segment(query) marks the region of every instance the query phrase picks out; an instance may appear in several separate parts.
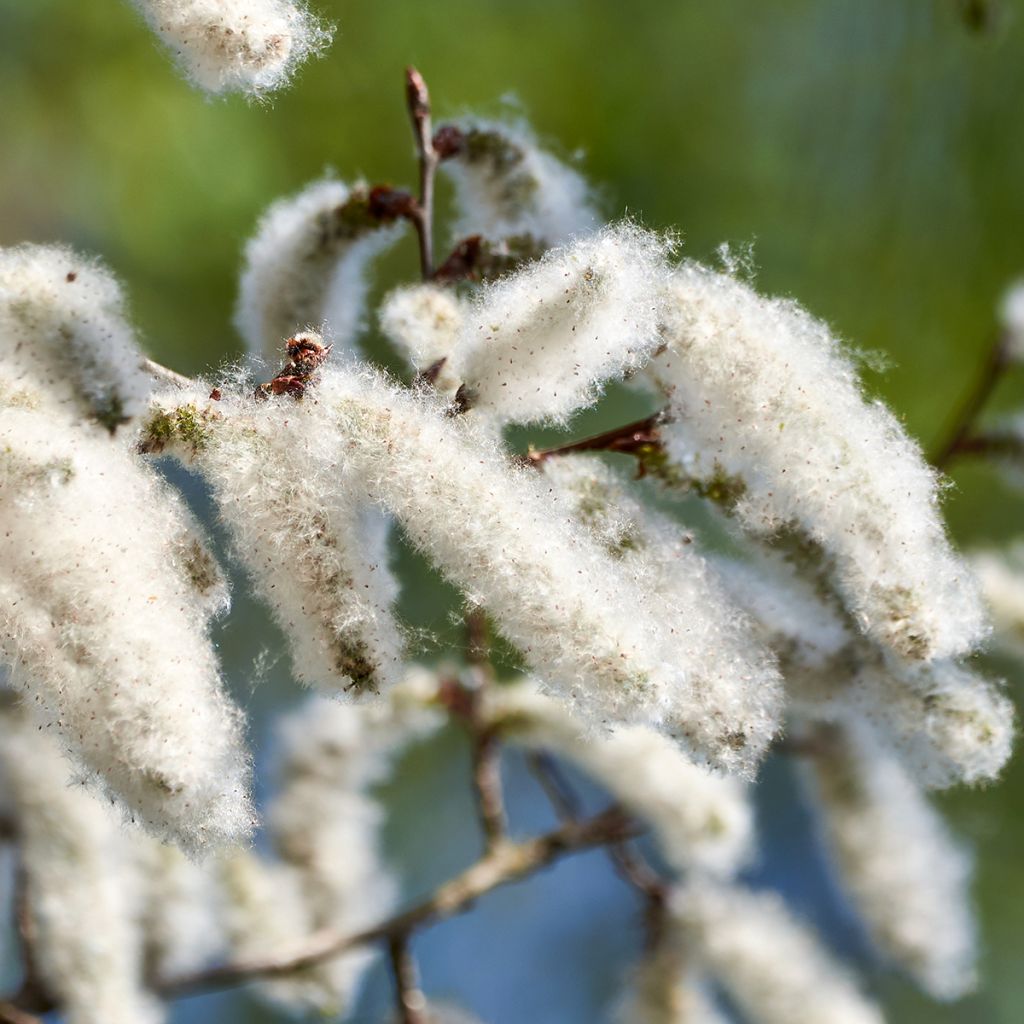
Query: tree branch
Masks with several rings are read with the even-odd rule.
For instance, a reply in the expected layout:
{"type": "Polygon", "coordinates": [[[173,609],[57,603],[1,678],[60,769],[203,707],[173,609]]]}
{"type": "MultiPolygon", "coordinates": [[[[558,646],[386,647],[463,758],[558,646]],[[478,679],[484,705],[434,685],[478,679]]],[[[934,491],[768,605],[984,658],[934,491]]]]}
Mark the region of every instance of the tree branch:
{"type": "Polygon", "coordinates": [[[427,1024],[426,1013],[426,1000],[420,988],[417,965],[409,947],[409,939],[407,933],[392,937],[388,944],[400,1024],[427,1024]]]}
{"type": "Polygon", "coordinates": [[[416,68],[409,66],[406,70],[406,90],[408,111],[412,122],[419,160],[419,202],[409,215],[418,235],[422,278],[429,281],[433,273],[433,223],[434,183],[439,157],[433,145],[429,93],[424,79],[416,68]]]}
{"type": "Polygon", "coordinates": [[[302,947],[287,955],[244,963],[230,964],[160,983],[156,990],[165,997],[174,998],[235,986],[258,980],[287,975],[330,959],[355,948],[393,939],[463,912],[482,896],[499,887],[521,880],[573,853],[634,837],[640,833],[640,827],[618,807],[612,807],[594,817],[581,822],[570,822],[549,833],[521,843],[502,843],[462,873],[441,886],[425,901],[367,930],[350,935],[342,935],[332,929],[326,929],[311,935],[302,947]]]}

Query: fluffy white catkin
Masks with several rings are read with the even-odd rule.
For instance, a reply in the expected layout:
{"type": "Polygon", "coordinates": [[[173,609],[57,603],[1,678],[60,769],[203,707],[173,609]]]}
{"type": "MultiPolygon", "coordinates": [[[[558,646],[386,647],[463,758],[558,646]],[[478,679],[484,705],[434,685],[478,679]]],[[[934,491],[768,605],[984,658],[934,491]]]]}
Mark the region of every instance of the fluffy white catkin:
{"type": "Polygon", "coordinates": [[[265,212],[246,247],[234,323],[252,353],[275,365],[281,361],[284,340],[305,329],[321,330],[326,319],[329,338],[341,349],[353,349],[363,316],[367,288],[366,271],[368,262],[397,237],[395,230],[384,229],[368,212],[368,188],[328,179],[312,183],[297,194],[277,201],[265,212]]]}
{"type": "Polygon", "coordinates": [[[1004,332],[1006,349],[1010,358],[1017,362],[1024,361],[1024,280],[1018,280],[1007,289],[1001,300],[999,311],[1000,326],[1004,332]]]}
{"type": "Polygon", "coordinates": [[[4,380],[0,386],[0,399],[20,397],[21,403],[37,406],[73,419],[93,419],[112,432],[117,426],[141,411],[153,384],[141,365],[143,358],[126,315],[125,303],[119,284],[103,266],[63,246],[25,245],[0,250],[0,368],[4,380]]]}
{"type": "Polygon", "coordinates": [[[999,551],[991,550],[974,552],[971,556],[971,563],[981,583],[994,622],[994,641],[1011,653],[1024,653],[1024,542],[1018,541],[1005,550],[999,551]]]}
{"type": "MultiPolygon", "coordinates": [[[[280,858],[298,870],[315,927],[331,927],[342,933],[356,932],[388,916],[394,909],[398,887],[381,860],[377,836],[384,812],[365,792],[387,765],[374,730],[374,712],[315,697],[281,723],[280,737],[283,749],[280,769],[281,787],[268,811],[268,822],[280,858]]],[[[310,973],[318,979],[329,999],[322,1008],[336,1011],[347,1004],[372,956],[367,950],[357,950],[320,965],[310,973]]]]}
{"type": "Polygon", "coordinates": [[[676,893],[670,912],[685,930],[697,960],[719,982],[750,1024],[884,1024],[879,1008],[862,995],[846,971],[829,954],[810,931],[793,918],[777,895],[702,881],[693,882],[676,893]]]}
{"type": "Polygon", "coordinates": [[[445,394],[453,394],[462,382],[452,371],[452,358],[467,309],[467,303],[451,290],[430,283],[399,287],[387,295],[379,310],[380,329],[405,358],[418,377],[428,379],[436,390],[445,394]]]}
{"type": "Polygon", "coordinates": [[[615,225],[549,253],[529,266],[483,289],[465,315],[452,357],[451,372],[463,380],[465,401],[475,409],[505,424],[547,420],[563,421],[580,408],[593,403],[605,382],[634,372],[661,343],[659,328],[663,315],[668,243],[663,239],[628,222],[615,225]]]}
{"type": "Polygon", "coordinates": [[[731,728],[723,730],[723,742],[747,753],[751,762],[761,755],[781,726],[782,686],[775,660],[754,635],[754,625],[728,596],[692,536],[683,526],[645,504],[618,474],[591,453],[580,453],[548,458],[538,465],[572,516],[583,524],[656,605],[660,616],[671,624],[676,636],[676,655],[688,678],[692,704],[678,721],[670,710],[665,724],[686,738],[694,720],[728,722],[731,728]]]}
{"type": "Polygon", "coordinates": [[[28,695],[46,724],[78,760],[154,832],[194,847],[241,838],[250,831],[252,815],[248,799],[248,760],[243,748],[239,715],[223,691],[214,650],[206,631],[210,609],[198,602],[178,543],[188,524],[163,482],[120,445],[97,433],[84,433],[38,411],[0,408],[0,659],[11,667],[11,684],[28,695]]]}
{"type": "Polygon", "coordinates": [[[976,938],[969,894],[971,861],[894,754],[883,745],[865,722],[848,719],[836,725],[813,726],[807,734],[812,754],[803,760],[825,836],[841,879],[879,948],[905,969],[935,999],[956,999],[972,989],[975,982],[976,938]]]}
{"type": "Polygon", "coordinates": [[[645,726],[622,726],[606,736],[590,736],[560,703],[540,693],[531,682],[489,688],[482,694],[482,719],[506,741],[547,748],[579,766],[633,813],[652,826],[663,857],[676,870],[698,869],[715,874],[729,875],[735,872],[751,854],[753,837],[753,813],[744,784],[733,776],[715,775],[688,760],[673,741],[645,726]]]}
{"type": "Polygon", "coordinates": [[[696,755],[727,764],[750,768],[750,752],[722,742],[742,728],[742,718],[703,720],[681,657],[675,624],[662,618],[657,605],[604,550],[553,501],[540,474],[511,462],[493,443],[460,418],[446,417],[443,403],[394,385],[373,371],[327,369],[316,392],[319,422],[336,434],[320,446],[328,479],[350,479],[399,518],[409,538],[465,593],[470,603],[483,606],[547,685],[577,705],[594,722],[636,721],[658,724],[671,717],[673,730],[686,720],[696,755]]]}
{"type": "Polygon", "coordinates": [[[736,278],[690,263],[677,271],[670,292],[673,310],[665,326],[665,349],[650,365],[650,373],[668,396],[677,422],[664,430],[670,455],[697,478],[738,477],[743,486],[734,511],[744,526],[761,535],[795,527],[825,552],[837,588],[862,631],[908,660],[927,660],[967,653],[986,633],[985,613],[978,588],[966,563],[950,547],[938,511],[936,476],[887,408],[863,397],[854,367],[827,327],[790,301],[764,298],[736,278]]]}
{"type": "Polygon", "coordinates": [[[331,444],[313,401],[254,401],[251,394],[232,392],[225,387],[220,401],[208,400],[205,391],[185,392],[179,390],[156,396],[142,434],[144,448],[173,455],[200,471],[211,486],[220,516],[229,528],[233,548],[252,579],[256,592],[268,603],[289,644],[296,677],[305,684],[360,693],[388,687],[398,679],[403,643],[393,612],[398,586],[388,566],[388,523],[342,474],[325,472],[320,451],[331,444]]]}
{"type": "Polygon", "coordinates": [[[298,65],[327,45],[331,34],[306,9],[304,5],[293,0],[133,0],[154,31],[171,52],[184,73],[196,86],[210,93],[242,92],[259,95],[284,85],[298,65]]]}
{"type": "Polygon", "coordinates": [[[481,234],[491,240],[527,235],[546,245],[559,245],[594,228],[597,220],[586,182],[579,173],[541,148],[526,125],[473,120],[456,124],[461,137],[457,153],[440,165],[454,182],[458,216],[453,228],[454,237],[481,234]]]}
{"type": "Polygon", "coordinates": [[[128,838],[116,812],[75,780],[72,766],[30,713],[9,704],[0,713],[0,769],[17,817],[21,869],[24,873],[29,913],[36,940],[33,949],[43,979],[61,1005],[62,1018],[73,1024],[156,1024],[163,1013],[143,987],[142,937],[137,923],[138,893],[128,852],[128,838]]]}

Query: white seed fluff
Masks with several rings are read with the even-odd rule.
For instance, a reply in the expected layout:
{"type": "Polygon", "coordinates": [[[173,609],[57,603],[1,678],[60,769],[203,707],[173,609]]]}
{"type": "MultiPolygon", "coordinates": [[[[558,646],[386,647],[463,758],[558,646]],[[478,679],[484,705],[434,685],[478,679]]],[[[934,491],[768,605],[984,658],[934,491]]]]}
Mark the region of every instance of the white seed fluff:
{"type": "Polygon", "coordinates": [[[832,564],[835,585],[862,631],[908,660],[927,660],[966,653],[985,635],[986,621],[978,587],[965,563],[950,547],[939,515],[936,477],[893,415],[879,403],[863,398],[854,368],[827,327],[790,301],[763,298],[741,281],[689,263],[678,270],[671,288],[672,314],[665,327],[666,350],[651,363],[651,373],[669,397],[677,423],[664,430],[670,455],[698,478],[725,475],[741,479],[745,489],[734,510],[742,523],[758,535],[795,527],[821,548],[832,564]]]}
{"type": "Polygon", "coordinates": [[[547,254],[543,258],[481,290],[465,317],[452,360],[451,372],[462,378],[470,406],[502,422],[565,421],[572,413],[596,401],[603,383],[630,374],[646,361],[661,342],[659,327],[663,316],[668,242],[630,223],[621,223],[547,254]]]}
{"type": "Polygon", "coordinates": [[[697,880],[677,893],[671,912],[686,930],[699,962],[712,973],[751,1024],[884,1024],[879,1009],[861,994],[843,967],[834,961],[812,933],[790,915],[779,896],[697,880]]]}
{"type": "Polygon", "coordinates": [[[136,6],[175,58],[184,73],[196,86],[210,93],[243,92],[258,96],[284,85],[299,64],[325,47],[332,36],[302,5],[291,0],[134,0],[136,6]]]}
{"type": "Polygon", "coordinates": [[[881,743],[864,721],[847,720],[836,726],[820,726],[812,731],[813,754],[804,760],[825,836],[841,879],[879,948],[905,969],[934,999],[956,999],[970,991],[975,985],[976,936],[969,894],[971,861],[894,754],[881,743]]]}
{"type": "Polygon", "coordinates": [[[73,768],[53,740],[28,711],[7,706],[0,716],[0,770],[17,816],[20,859],[25,878],[29,915],[36,939],[33,948],[42,978],[61,1004],[62,1018],[74,1024],[155,1024],[164,1017],[155,1000],[143,988],[142,938],[137,919],[139,909],[128,851],[128,837],[116,812],[75,780],[73,768]]]}
{"type": "Polygon", "coordinates": [[[419,284],[396,289],[386,296],[380,307],[379,320],[381,330],[402,355],[418,376],[428,375],[438,393],[453,394],[461,382],[451,371],[452,359],[466,313],[466,303],[451,290],[432,284],[419,284]]]}
{"type": "Polygon", "coordinates": [[[239,714],[224,695],[215,653],[206,631],[209,610],[196,602],[178,541],[188,525],[164,484],[124,448],[101,434],[80,432],[39,411],[0,408],[0,649],[0,658],[10,666],[11,684],[31,697],[46,725],[75,757],[154,832],[194,847],[242,838],[251,829],[247,758],[243,750],[239,714]]]}
{"type": "Polygon", "coordinates": [[[1018,362],[1024,361],[1024,280],[1018,280],[1007,289],[1002,298],[999,311],[1000,324],[1005,334],[1005,345],[1010,358],[1018,362]]]}
{"type": "Polygon", "coordinates": [[[367,288],[366,270],[370,261],[397,238],[397,230],[385,229],[369,217],[366,207],[369,190],[363,184],[350,185],[328,179],[314,182],[295,195],[275,201],[264,214],[246,246],[234,321],[250,352],[275,365],[281,361],[283,341],[301,331],[326,329],[330,339],[339,349],[352,350],[363,320],[367,288]]]}
{"type": "Polygon", "coordinates": [[[1024,542],[1017,541],[1004,551],[978,551],[971,554],[971,562],[980,582],[993,619],[995,642],[1010,653],[1024,654],[1024,542]]]}
{"type": "Polygon", "coordinates": [[[647,596],[647,601],[673,629],[675,655],[689,682],[685,691],[679,691],[666,713],[665,727],[695,750],[712,742],[717,730],[721,763],[748,768],[755,764],[781,727],[783,689],[775,660],[754,634],[754,625],[728,596],[692,536],[682,525],[643,503],[619,475],[592,454],[580,453],[547,458],[539,466],[558,499],[565,502],[571,516],[586,527],[647,596]]]}
{"type": "Polygon", "coordinates": [[[548,749],[576,764],[609,791],[624,807],[652,826],[659,848],[669,865],[680,872],[695,868],[712,874],[731,875],[750,857],[753,839],[753,813],[744,784],[733,776],[715,775],[690,761],[671,740],[646,726],[623,726],[604,736],[593,736],[556,701],[541,694],[533,684],[521,683],[489,688],[483,695],[482,719],[505,740],[548,749]]]}
{"type": "MultiPolygon", "coordinates": [[[[539,473],[511,462],[492,442],[460,418],[447,417],[445,405],[429,396],[397,387],[375,371],[325,370],[315,398],[321,423],[335,431],[334,439],[321,445],[326,477],[356,482],[401,521],[407,535],[465,595],[470,604],[484,607],[548,686],[576,704],[593,721],[639,721],[658,725],[689,684],[677,652],[673,623],[662,621],[656,607],[612,558],[558,507],[539,473]]],[[[721,722],[711,722],[712,739],[697,753],[715,759],[721,752],[721,722]]]]}
{"type": "Polygon", "coordinates": [[[388,523],[343,475],[324,471],[321,449],[331,444],[313,401],[275,400],[255,402],[250,394],[231,393],[225,388],[221,401],[212,401],[201,391],[188,393],[178,390],[156,397],[143,431],[143,443],[151,449],[172,454],[201,472],[212,488],[218,511],[229,530],[233,549],[251,577],[256,593],[268,603],[290,646],[295,676],[304,684],[361,693],[387,687],[399,678],[403,642],[393,612],[398,587],[388,565],[388,523]]]}
{"type": "Polygon", "coordinates": [[[24,245],[0,250],[0,366],[5,394],[33,393],[35,404],[74,420],[94,419],[112,431],[121,423],[142,411],[153,383],[142,367],[143,358],[126,315],[125,303],[119,283],[103,266],[63,246],[24,245]]]}
{"type": "Polygon", "coordinates": [[[454,237],[480,234],[490,240],[527,235],[547,245],[559,245],[594,228],[597,220],[586,182],[579,173],[541,148],[526,125],[474,120],[457,123],[465,142],[458,155],[440,165],[454,183],[459,214],[453,228],[454,237]]]}

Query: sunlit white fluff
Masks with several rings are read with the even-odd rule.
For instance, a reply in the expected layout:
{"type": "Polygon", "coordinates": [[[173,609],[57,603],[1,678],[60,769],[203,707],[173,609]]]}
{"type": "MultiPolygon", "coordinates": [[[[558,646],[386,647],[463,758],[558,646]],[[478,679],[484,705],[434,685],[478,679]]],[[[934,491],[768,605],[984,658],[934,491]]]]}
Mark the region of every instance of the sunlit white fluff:
{"type": "MultiPolygon", "coordinates": [[[[447,417],[445,405],[427,395],[399,388],[374,371],[327,369],[315,393],[319,420],[335,437],[317,449],[324,455],[323,471],[330,480],[348,479],[397,516],[410,539],[465,593],[469,603],[484,607],[548,686],[573,702],[593,721],[642,721],[659,724],[671,713],[674,720],[694,720],[680,711],[692,698],[672,622],[665,622],[656,604],[547,493],[549,487],[535,471],[512,462],[494,444],[461,418],[447,417]]],[[[711,721],[695,742],[699,756],[743,763],[747,752],[721,749],[722,721],[711,721]]]]}
{"type": "MultiPolygon", "coordinates": [[[[383,863],[378,846],[378,834],[384,811],[365,791],[386,766],[378,738],[373,735],[372,719],[360,708],[315,697],[283,721],[279,736],[281,741],[280,788],[267,814],[276,849],[283,860],[298,870],[314,927],[330,927],[342,934],[356,933],[393,913],[397,895],[397,884],[383,863]]],[[[312,971],[330,998],[323,1009],[342,1008],[350,999],[373,954],[361,948],[324,963],[312,971]]]]}
{"type": "Polygon", "coordinates": [[[1000,302],[999,315],[1000,324],[1005,334],[1005,346],[1010,357],[1018,362],[1024,360],[1024,280],[1018,280],[1007,289],[1000,302]]]}
{"type": "Polygon", "coordinates": [[[400,352],[417,375],[428,374],[435,389],[443,393],[454,393],[462,381],[452,373],[452,358],[468,306],[454,291],[432,284],[419,284],[396,289],[386,296],[379,310],[379,323],[384,334],[400,352]]]}
{"type": "Polygon", "coordinates": [[[121,423],[141,411],[153,383],[142,368],[142,356],[127,316],[121,286],[104,266],[65,247],[26,244],[0,251],[0,390],[8,395],[32,396],[22,402],[62,414],[71,419],[93,419],[112,431],[121,423]]]}
{"type": "Polygon", "coordinates": [[[540,147],[527,125],[470,119],[456,124],[462,135],[462,145],[457,155],[440,166],[454,181],[458,216],[452,230],[456,237],[480,234],[492,240],[528,234],[547,245],[559,245],[592,229],[598,223],[587,184],[578,172],[540,147]]]}
{"type": "Polygon", "coordinates": [[[688,760],[673,741],[645,726],[621,726],[607,736],[589,736],[561,704],[539,692],[531,682],[489,688],[482,696],[482,717],[503,739],[549,749],[574,763],[605,787],[620,803],[652,827],[661,852],[670,865],[681,872],[694,868],[725,876],[736,871],[752,852],[753,815],[744,784],[733,776],[715,775],[688,760]]]}
{"type": "Polygon", "coordinates": [[[736,278],[689,263],[677,272],[671,288],[672,313],[665,327],[666,350],[651,363],[651,374],[668,395],[677,422],[664,431],[670,454],[698,478],[738,477],[744,486],[734,511],[747,528],[763,535],[794,527],[823,549],[836,586],[861,630],[908,660],[927,660],[967,653],[985,634],[986,622],[978,588],[965,562],[952,551],[939,516],[936,477],[893,415],[881,403],[865,401],[852,364],[826,326],[791,301],[763,298],[736,278]]]}
{"type": "Polygon", "coordinates": [[[452,359],[452,372],[463,380],[466,400],[472,407],[502,422],[561,421],[596,399],[604,382],[634,372],[660,344],[659,325],[664,312],[663,297],[667,273],[665,240],[630,223],[622,223],[548,253],[544,258],[482,290],[465,316],[452,359]]]}
{"type": "Polygon", "coordinates": [[[328,338],[341,349],[354,349],[356,336],[362,326],[367,288],[366,270],[369,262],[397,237],[395,230],[384,230],[368,213],[368,189],[362,183],[350,186],[330,178],[312,183],[294,195],[275,201],[265,212],[246,246],[234,323],[251,351],[274,366],[281,361],[284,340],[305,329],[327,330],[328,338]]]}
{"type": "Polygon", "coordinates": [[[128,839],[116,811],[81,785],[53,739],[27,711],[7,705],[0,714],[0,770],[17,819],[20,862],[25,879],[28,910],[35,937],[33,951],[39,971],[69,1024],[148,1024],[164,1017],[155,1000],[144,990],[142,937],[137,922],[140,900],[128,854],[128,839]]]}
{"type": "Polygon", "coordinates": [[[1024,542],[1019,541],[1002,551],[991,550],[979,551],[972,554],[971,563],[979,579],[993,619],[995,642],[1013,653],[1024,653],[1024,542]]]}
{"type": "Polygon", "coordinates": [[[956,999],[972,989],[975,982],[976,937],[969,896],[971,861],[896,757],[863,721],[848,719],[835,726],[818,727],[806,734],[812,752],[804,761],[828,844],[841,879],[877,945],[900,965],[935,999],[956,999]]]}
{"type": "Polygon", "coordinates": [[[242,92],[259,95],[285,84],[297,66],[328,43],[331,35],[306,9],[304,4],[286,0],[134,0],[135,4],[174,57],[187,77],[197,86],[211,93],[242,92]]]}
{"type": "Polygon", "coordinates": [[[781,726],[782,688],[775,660],[754,634],[754,625],[724,591],[713,568],[702,555],[693,535],[677,522],[642,502],[635,490],[628,490],[625,481],[593,454],[581,453],[548,458],[538,465],[555,494],[641,588],[673,633],[675,657],[688,678],[687,689],[666,712],[665,728],[698,749],[717,731],[726,761],[754,764],[781,726]],[[724,748],[732,748],[732,756],[724,754],[724,748]]]}
{"type": "Polygon", "coordinates": [[[334,442],[318,417],[314,401],[254,401],[250,393],[236,393],[225,387],[221,401],[208,400],[205,391],[174,391],[156,398],[142,434],[147,448],[173,454],[200,471],[210,484],[221,517],[229,528],[233,548],[251,576],[256,592],[268,603],[289,644],[296,678],[310,685],[360,693],[388,686],[398,679],[403,643],[393,612],[398,587],[388,565],[388,525],[376,508],[341,474],[324,469],[321,450],[334,442]]]}
{"type": "Polygon", "coordinates": [[[156,833],[196,846],[241,838],[249,831],[248,772],[238,713],[224,694],[214,650],[207,635],[208,609],[196,601],[178,541],[188,524],[163,482],[124,449],[101,433],[83,433],[38,410],[0,410],[0,631],[0,658],[10,666],[10,683],[29,696],[46,726],[137,817],[156,833]]]}
{"type": "Polygon", "coordinates": [[[883,1024],[879,1009],[860,992],[846,971],[830,955],[811,932],[791,915],[778,895],[701,881],[690,884],[676,895],[671,911],[689,936],[697,963],[712,973],[751,1024],[883,1024]]]}

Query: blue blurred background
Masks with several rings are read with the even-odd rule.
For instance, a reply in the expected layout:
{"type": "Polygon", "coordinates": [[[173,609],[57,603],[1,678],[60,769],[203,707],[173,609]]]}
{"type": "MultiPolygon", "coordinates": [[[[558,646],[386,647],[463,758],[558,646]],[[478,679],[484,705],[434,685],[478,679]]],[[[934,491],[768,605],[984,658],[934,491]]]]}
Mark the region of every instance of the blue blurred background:
{"type": "MultiPolygon", "coordinates": [[[[315,1],[315,8],[340,28],[333,48],[269,105],[207,100],[182,82],[129,5],[115,0],[0,0],[0,244],[61,239],[103,256],[124,280],[152,355],[186,373],[201,370],[240,353],[230,322],[240,248],[265,205],[332,167],[341,175],[402,184],[415,176],[400,75],[413,62],[429,80],[438,113],[520,111],[562,155],[577,155],[611,217],[627,210],[651,226],[677,228],[690,255],[706,258],[723,242],[752,249],[762,288],[796,296],[864,352],[867,387],[889,401],[926,445],[940,433],[993,331],[993,309],[1003,287],[1024,269],[1024,20],[1015,4],[932,0],[666,0],[629,4],[608,0],[315,1]]],[[[423,934],[416,942],[429,994],[455,997],[493,1024],[570,1024],[603,1020],[640,938],[639,907],[597,853],[568,861],[530,883],[492,894],[471,914],[423,934]]],[[[942,805],[979,853],[978,901],[985,943],[984,986],[979,995],[954,1006],[936,1008],[871,961],[858,928],[832,887],[786,763],[769,763],[760,795],[765,844],[753,881],[779,888],[848,956],[856,957],[895,1022],[1015,1024],[1024,1019],[1024,866],[1024,769],[1014,767],[995,789],[946,795],[942,805]]],[[[386,843],[412,897],[475,858],[479,844],[468,802],[465,745],[453,731],[411,754],[383,793],[392,811],[386,843]]],[[[228,673],[250,713],[258,765],[266,765],[273,714],[302,697],[288,677],[279,635],[239,586],[235,610],[218,635],[228,673]]],[[[965,544],[1006,540],[1024,531],[1021,500],[984,467],[957,470],[946,505],[955,535],[965,544]]],[[[404,614],[423,631],[425,657],[439,659],[461,642],[453,597],[403,548],[404,614]]],[[[174,1020],[235,1022],[280,1019],[242,993],[180,1003],[174,1020]]],[[[508,798],[515,828],[524,834],[551,821],[521,760],[508,757],[508,798]]],[[[377,969],[351,1019],[369,1024],[386,1018],[388,978],[377,969]]],[[[417,273],[411,238],[382,263],[378,289],[417,273]]],[[[615,395],[580,428],[601,428],[630,414],[629,399],[615,395]]],[[[1024,405],[1024,378],[1000,389],[996,411],[1024,405]]],[[[391,364],[393,357],[370,330],[367,353],[391,364]]],[[[1011,664],[996,664],[1018,693],[1022,674],[1011,664]]],[[[188,493],[202,506],[202,490],[186,479],[188,493]]]]}

